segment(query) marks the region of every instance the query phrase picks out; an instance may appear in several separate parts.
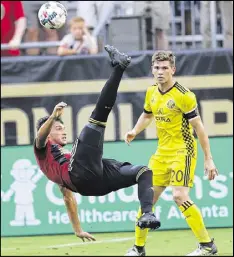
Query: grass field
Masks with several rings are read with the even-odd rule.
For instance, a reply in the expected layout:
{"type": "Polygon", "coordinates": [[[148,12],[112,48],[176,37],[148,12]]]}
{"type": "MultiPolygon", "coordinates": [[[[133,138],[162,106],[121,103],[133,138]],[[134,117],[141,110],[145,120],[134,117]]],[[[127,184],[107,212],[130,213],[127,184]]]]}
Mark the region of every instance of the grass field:
{"type": "MultiPolygon", "coordinates": [[[[72,235],[41,236],[23,237],[13,237],[1,238],[1,256],[35,256],[42,255],[61,256],[65,255],[88,256],[123,256],[128,248],[132,246],[134,242],[134,232],[127,232],[125,233],[106,233],[94,234],[97,240],[96,242],[87,242],[83,243],[80,239],[72,235]]],[[[149,235],[146,248],[148,256],[183,256],[192,251],[197,247],[195,238],[193,236],[190,230],[159,231],[150,232],[149,235]]],[[[209,229],[210,236],[214,237],[219,251],[220,256],[233,256],[233,228],[227,228],[225,229],[209,229]]]]}

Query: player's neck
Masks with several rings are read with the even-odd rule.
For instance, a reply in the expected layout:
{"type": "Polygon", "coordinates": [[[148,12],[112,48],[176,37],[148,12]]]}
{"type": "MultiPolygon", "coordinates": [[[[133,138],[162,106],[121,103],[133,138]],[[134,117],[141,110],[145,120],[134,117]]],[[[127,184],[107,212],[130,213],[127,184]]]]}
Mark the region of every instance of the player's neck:
{"type": "Polygon", "coordinates": [[[53,140],[50,139],[51,143],[54,144],[58,145],[63,148],[64,147],[53,140]]]}
{"type": "Polygon", "coordinates": [[[174,82],[173,81],[169,81],[165,83],[158,83],[158,86],[161,92],[165,92],[169,90],[174,86],[174,82]]]}

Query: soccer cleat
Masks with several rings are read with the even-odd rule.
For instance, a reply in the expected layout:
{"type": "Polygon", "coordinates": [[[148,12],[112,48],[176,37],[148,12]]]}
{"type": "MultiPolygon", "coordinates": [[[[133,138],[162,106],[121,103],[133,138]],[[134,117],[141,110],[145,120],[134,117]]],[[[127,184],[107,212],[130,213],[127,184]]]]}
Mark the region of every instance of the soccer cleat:
{"type": "Polygon", "coordinates": [[[188,254],[187,256],[213,256],[218,255],[218,253],[216,245],[214,243],[214,239],[212,239],[212,245],[211,247],[205,246],[201,244],[198,244],[198,248],[194,251],[188,254]]]}
{"type": "Polygon", "coordinates": [[[131,57],[130,57],[123,53],[120,53],[115,47],[108,45],[107,44],[104,48],[108,53],[110,57],[112,65],[114,66],[118,64],[124,69],[129,65],[131,61],[131,57]]]}
{"type": "Polygon", "coordinates": [[[161,225],[160,220],[159,222],[153,212],[148,212],[150,213],[144,213],[138,220],[136,225],[142,229],[148,228],[154,230],[154,229],[158,229],[161,225]]]}
{"type": "Polygon", "coordinates": [[[125,256],[145,256],[146,255],[145,251],[145,247],[144,246],[141,252],[140,253],[135,245],[134,245],[133,247],[129,249],[127,253],[126,252],[125,256]]]}

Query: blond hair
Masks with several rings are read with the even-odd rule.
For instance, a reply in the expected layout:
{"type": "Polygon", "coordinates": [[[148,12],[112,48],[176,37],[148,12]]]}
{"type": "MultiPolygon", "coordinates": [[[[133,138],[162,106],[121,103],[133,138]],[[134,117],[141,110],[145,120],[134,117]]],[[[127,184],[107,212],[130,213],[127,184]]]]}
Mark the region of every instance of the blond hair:
{"type": "Polygon", "coordinates": [[[81,17],[77,16],[79,17],[76,17],[72,18],[69,22],[69,26],[71,27],[74,23],[85,22],[85,20],[81,17]]]}
{"type": "Polygon", "coordinates": [[[174,52],[168,51],[157,51],[157,53],[156,51],[152,57],[152,65],[154,65],[154,62],[157,61],[169,61],[171,66],[175,67],[175,60],[176,58],[174,54],[172,53],[174,52]]]}

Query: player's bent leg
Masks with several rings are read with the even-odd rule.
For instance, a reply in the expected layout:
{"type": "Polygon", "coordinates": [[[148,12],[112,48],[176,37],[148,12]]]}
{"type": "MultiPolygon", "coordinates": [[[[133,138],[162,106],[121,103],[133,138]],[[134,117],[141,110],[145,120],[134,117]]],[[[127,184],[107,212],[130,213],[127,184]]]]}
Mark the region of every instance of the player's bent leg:
{"type": "MultiPolygon", "coordinates": [[[[167,170],[167,166],[162,162],[161,161],[154,158],[151,158],[149,163],[149,167],[153,170],[153,184],[154,192],[153,205],[155,205],[163,191],[164,191],[167,185],[169,185],[170,181],[170,175],[167,170]]],[[[136,224],[135,227],[135,242],[134,246],[130,248],[125,256],[145,256],[145,244],[146,242],[149,229],[140,229],[136,224]]],[[[141,217],[141,208],[139,208],[137,216],[137,219],[141,217]]]]}
{"type": "Polygon", "coordinates": [[[142,215],[138,220],[136,225],[142,229],[148,228],[152,229],[156,229],[160,227],[161,223],[157,219],[152,211],[154,194],[152,182],[152,171],[146,167],[144,168],[139,171],[137,176],[138,188],[138,197],[141,205],[141,209],[142,215]]]}
{"type": "Polygon", "coordinates": [[[202,215],[199,209],[190,198],[189,195],[189,187],[173,186],[172,190],[173,192],[173,198],[180,210],[183,214],[185,218],[187,223],[191,229],[198,240],[199,244],[198,248],[188,256],[190,256],[216,255],[217,253],[217,249],[214,243],[214,240],[210,238],[207,230],[204,223],[202,215]]]}
{"type": "Polygon", "coordinates": [[[156,229],[160,227],[160,222],[156,218],[152,211],[153,203],[153,198],[154,194],[152,182],[152,171],[148,167],[140,165],[132,165],[129,163],[124,163],[120,168],[119,172],[121,177],[116,177],[116,181],[120,180],[119,181],[122,188],[131,186],[137,183],[138,185],[138,197],[140,202],[142,214],[143,214],[137,222],[137,224],[141,229],[148,228],[152,229],[156,229]]]}
{"type": "MultiPolygon", "coordinates": [[[[145,256],[146,252],[145,249],[145,245],[147,238],[149,230],[148,228],[144,229],[140,229],[136,224],[135,229],[135,243],[133,247],[129,249],[126,255],[124,256],[145,256]]],[[[154,190],[153,206],[154,205],[155,205],[163,191],[164,191],[166,187],[160,186],[153,186],[154,190]]],[[[141,208],[139,208],[138,211],[136,219],[138,220],[141,216],[142,215],[141,208]]],[[[152,210],[154,213],[154,206],[152,210]]]]}
{"type": "Polygon", "coordinates": [[[199,246],[191,255],[195,254],[196,256],[209,255],[214,255],[217,253],[217,249],[215,245],[213,240],[210,238],[204,223],[202,215],[199,209],[195,204],[190,198],[189,195],[190,187],[192,187],[194,177],[194,173],[196,165],[196,159],[188,156],[186,156],[179,158],[177,156],[176,161],[172,165],[172,174],[170,183],[172,187],[173,198],[180,210],[183,214],[185,218],[187,223],[198,240],[199,246]]]}

